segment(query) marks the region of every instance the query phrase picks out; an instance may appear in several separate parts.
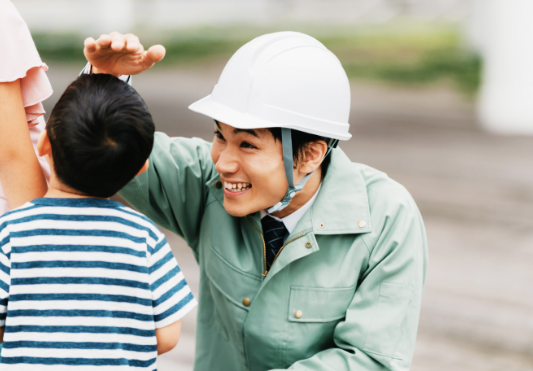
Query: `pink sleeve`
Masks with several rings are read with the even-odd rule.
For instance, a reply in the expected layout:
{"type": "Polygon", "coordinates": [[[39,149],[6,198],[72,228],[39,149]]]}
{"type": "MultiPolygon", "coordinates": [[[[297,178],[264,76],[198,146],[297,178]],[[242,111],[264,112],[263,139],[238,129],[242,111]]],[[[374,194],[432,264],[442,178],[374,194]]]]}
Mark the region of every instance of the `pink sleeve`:
{"type": "MultiPolygon", "coordinates": [[[[30,128],[30,136],[35,149],[40,133],[46,128],[43,116],[45,112],[41,102],[51,96],[52,88],[45,71],[49,69],[41,60],[28,28],[26,24],[10,0],[0,0],[0,82],[9,82],[20,79],[22,96],[28,124],[30,128]]],[[[0,215],[10,210],[3,190],[0,184],[0,215]]],[[[50,170],[46,160],[38,157],[40,163],[47,181],[49,180],[50,170]]]]}
{"type": "Polygon", "coordinates": [[[0,0],[0,49],[2,53],[0,60],[0,82],[8,82],[21,79],[21,85],[23,101],[26,112],[27,120],[30,126],[38,125],[37,118],[45,114],[45,112],[41,102],[49,97],[52,93],[51,85],[45,72],[48,68],[41,60],[34,43],[29,30],[26,24],[10,0],[0,0]]]}

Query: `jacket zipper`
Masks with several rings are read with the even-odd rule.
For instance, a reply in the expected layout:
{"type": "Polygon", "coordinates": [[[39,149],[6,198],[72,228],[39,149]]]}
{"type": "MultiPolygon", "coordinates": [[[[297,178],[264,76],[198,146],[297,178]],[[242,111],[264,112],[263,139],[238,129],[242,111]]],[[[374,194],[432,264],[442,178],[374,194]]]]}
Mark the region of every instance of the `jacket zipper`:
{"type": "MultiPolygon", "coordinates": [[[[305,234],[306,233],[302,233],[302,234],[293,238],[285,243],[280,249],[276,255],[273,261],[272,262],[271,267],[272,267],[277,258],[285,246],[286,246],[290,243],[304,236],[305,234]]],[[[267,273],[268,275],[268,272],[266,272],[265,277],[267,273]]],[[[266,255],[266,250],[265,253],[266,255]]]]}
{"type": "MultiPolygon", "coordinates": [[[[259,234],[261,237],[263,244],[263,251],[264,273],[262,273],[262,277],[266,277],[268,273],[266,258],[266,244],[263,235],[252,221],[246,216],[247,220],[249,221],[259,234]]],[[[280,249],[276,255],[272,263],[271,267],[272,267],[277,258],[285,246],[299,238],[303,237],[306,233],[302,233],[302,234],[293,238],[285,243],[280,249]]]]}

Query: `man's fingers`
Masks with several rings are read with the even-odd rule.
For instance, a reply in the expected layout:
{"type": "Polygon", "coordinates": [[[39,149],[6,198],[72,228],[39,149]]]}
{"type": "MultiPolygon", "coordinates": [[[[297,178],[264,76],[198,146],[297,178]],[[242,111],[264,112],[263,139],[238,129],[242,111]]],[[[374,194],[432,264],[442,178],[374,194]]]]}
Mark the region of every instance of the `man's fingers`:
{"type": "Polygon", "coordinates": [[[105,49],[110,47],[111,43],[111,37],[108,35],[102,34],[96,42],[100,48],[105,49]]]}
{"type": "Polygon", "coordinates": [[[111,37],[112,43],[111,41],[111,46],[112,50],[116,52],[121,52],[119,51],[123,50],[126,45],[126,40],[123,34],[114,33],[111,37]]]}
{"type": "Polygon", "coordinates": [[[166,53],[166,49],[161,45],[155,45],[151,47],[147,50],[146,57],[146,61],[152,64],[161,61],[164,57],[166,53]]]}
{"type": "Polygon", "coordinates": [[[123,36],[122,34],[116,31],[114,31],[109,34],[109,35],[111,38],[117,35],[122,36],[123,36]]]}
{"type": "Polygon", "coordinates": [[[97,48],[96,43],[96,41],[91,37],[89,37],[85,39],[84,44],[85,50],[86,52],[91,53],[95,52],[97,48]]]}
{"type": "Polygon", "coordinates": [[[132,34],[127,34],[125,35],[126,43],[126,50],[129,52],[142,52],[143,50],[142,44],[139,42],[139,38],[136,36],[132,34]]]}

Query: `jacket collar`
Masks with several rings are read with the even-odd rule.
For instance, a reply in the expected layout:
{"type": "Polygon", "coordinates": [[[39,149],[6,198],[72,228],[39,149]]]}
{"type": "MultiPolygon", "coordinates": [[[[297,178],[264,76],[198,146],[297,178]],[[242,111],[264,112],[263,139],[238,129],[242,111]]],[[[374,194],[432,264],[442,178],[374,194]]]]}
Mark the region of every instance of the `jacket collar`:
{"type": "Polygon", "coordinates": [[[371,223],[366,184],[361,174],[357,168],[339,147],[331,152],[331,161],[317,198],[309,211],[304,215],[291,235],[296,235],[304,231],[312,230],[314,234],[355,234],[371,232],[371,223]]]}

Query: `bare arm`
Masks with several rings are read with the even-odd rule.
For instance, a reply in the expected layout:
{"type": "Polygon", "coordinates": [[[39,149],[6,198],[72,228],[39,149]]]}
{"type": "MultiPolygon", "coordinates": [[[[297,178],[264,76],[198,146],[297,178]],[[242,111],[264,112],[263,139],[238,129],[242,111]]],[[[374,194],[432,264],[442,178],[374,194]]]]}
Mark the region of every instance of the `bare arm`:
{"type": "Polygon", "coordinates": [[[3,343],[3,342],[5,327],[0,327],[0,344],[3,343]]]}
{"type": "Polygon", "coordinates": [[[161,355],[170,351],[175,348],[178,343],[180,337],[181,331],[181,319],[165,327],[161,328],[155,330],[156,334],[157,342],[157,347],[158,355],[161,355]]]}
{"type": "Polygon", "coordinates": [[[16,208],[35,198],[41,197],[46,193],[47,185],[41,168],[34,151],[31,141],[21,94],[20,79],[13,82],[0,83],[0,181],[5,192],[10,208],[16,208]]]}

